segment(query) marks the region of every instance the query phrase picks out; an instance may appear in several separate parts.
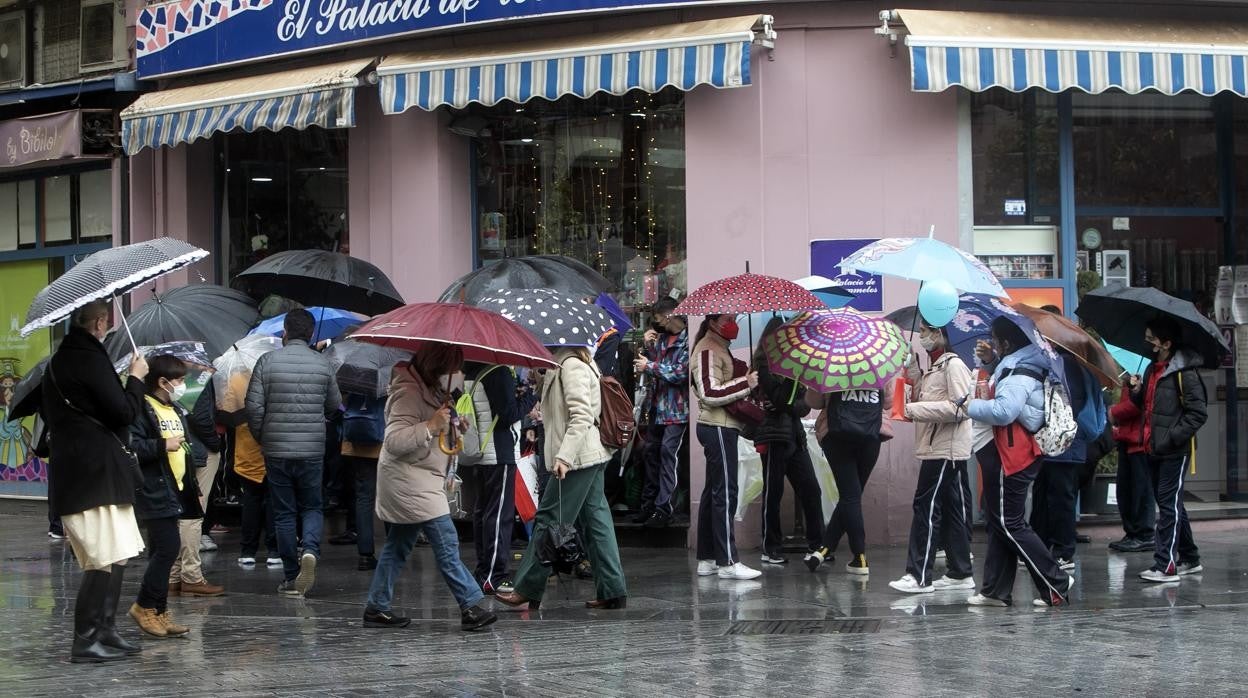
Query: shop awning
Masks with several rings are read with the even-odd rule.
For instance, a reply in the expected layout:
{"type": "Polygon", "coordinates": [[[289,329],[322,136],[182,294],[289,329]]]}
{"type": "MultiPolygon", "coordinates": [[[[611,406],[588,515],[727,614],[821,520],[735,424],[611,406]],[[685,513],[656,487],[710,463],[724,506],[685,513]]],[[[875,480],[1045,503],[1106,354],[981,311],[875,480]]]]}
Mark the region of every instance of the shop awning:
{"type": "Polygon", "coordinates": [[[125,152],[132,154],[142,149],[189,143],[217,132],[266,130],[277,131],[286,127],[301,129],[314,125],[329,128],[351,127],[355,125],[354,93],[361,74],[374,60],[363,59],[214,82],[187,85],[145,94],[121,113],[125,152]]]}
{"type": "Polygon", "coordinates": [[[430,111],[444,105],[460,108],[474,102],[489,106],[507,100],[523,104],[534,97],[555,100],[566,95],[585,97],[601,92],[619,95],[635,89],[654,93],[670,85],[686,91],[703,84],[728,89],[750,84],[750,45],[757,39],[769,47],[775,39],[769,15],[750,16],[670,25],[645,29],[589,35],[549,41],[394,55],[386,57],[377,68],[383,111],[393,115],[414,107],[430,111]]]}
{"type": "Polygon", "coordinates": [[[1170,96],[1187,90],[1208,96],[1227,91],[1248,97],[1245,69],[1248,58],[1248,23],[1187,20],[1119,19],[949,11],[897,10],[893,14],[904,23],[911,56],[912,86],[914,91],[939,92],[956,85],[977,92],[999,86],[1015,92],[1037,87],[1054,93],[1074,89],[1095,94],[1115,88],[1132,94],[1153,90],[1170,96]]]}

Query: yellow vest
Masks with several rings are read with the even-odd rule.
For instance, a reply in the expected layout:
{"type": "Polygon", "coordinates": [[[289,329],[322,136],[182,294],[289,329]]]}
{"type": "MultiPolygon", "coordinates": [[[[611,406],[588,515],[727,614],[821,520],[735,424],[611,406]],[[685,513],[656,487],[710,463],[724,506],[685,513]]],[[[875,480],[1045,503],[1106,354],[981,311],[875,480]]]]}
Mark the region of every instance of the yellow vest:
{"type": "MultiPolygon", "coordinates": [[[[167,439],[185,435],[181,417],[173,406],[165,404],[159,400],[149,395],[146,399],[156,413],[161,439],[167,439]]],[[[178,491],[182,490],[184,485],[183,481],[186,471],[187,445],[184,441],[184,447],[174,451],[166,453],[178,491]]]]}

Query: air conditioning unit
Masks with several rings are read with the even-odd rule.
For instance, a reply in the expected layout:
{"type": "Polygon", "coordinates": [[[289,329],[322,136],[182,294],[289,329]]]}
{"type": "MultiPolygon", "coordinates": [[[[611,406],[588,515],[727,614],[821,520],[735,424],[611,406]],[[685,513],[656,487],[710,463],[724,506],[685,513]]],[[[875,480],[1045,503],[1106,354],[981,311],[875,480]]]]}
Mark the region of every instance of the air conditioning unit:
{"type": "Polygon", "coordinates": [[[23,11],[0,14],[0,89],[22,87],[26,84],[27,74],[26,17],[23,11]]]}
{"type": "Polygon", "coordinates": [[[128,54],[125,31],[124,5],[113,0],[83,0],[81,5],[80,34],[80,54],[79,59],[81,72],[96,72],[101,70],[126,67],[128,54]]]}

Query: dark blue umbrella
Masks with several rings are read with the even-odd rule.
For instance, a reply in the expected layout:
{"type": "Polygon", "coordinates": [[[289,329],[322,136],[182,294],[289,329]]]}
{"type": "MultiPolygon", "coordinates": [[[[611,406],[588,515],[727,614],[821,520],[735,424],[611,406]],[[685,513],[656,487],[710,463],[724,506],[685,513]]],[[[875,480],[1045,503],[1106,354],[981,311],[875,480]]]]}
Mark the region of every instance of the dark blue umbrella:
{"type": "Polygon", "coordinates": [[[613,297],[606,292],[599,294],[595,303],[599,307],[612,319],[615,329],[622,334],[634,328],[628,316],[618,304],[613,297]]]}

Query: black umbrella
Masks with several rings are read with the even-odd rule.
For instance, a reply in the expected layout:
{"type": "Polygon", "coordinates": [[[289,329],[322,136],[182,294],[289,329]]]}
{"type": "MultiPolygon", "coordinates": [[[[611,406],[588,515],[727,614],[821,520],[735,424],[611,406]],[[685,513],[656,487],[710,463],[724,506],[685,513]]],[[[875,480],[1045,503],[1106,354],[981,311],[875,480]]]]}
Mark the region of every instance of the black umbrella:
{"type": "Polygon", "coordinates": [[[182,241],[170,238],[161,238],[104,250],[92,254],[40,291],[30,305],[21,335],[25,337],[39,329],[49,327],[66,318],[76,310],[94,301],[113,298],[166,274],[194,263],[208,256],[208,252],[182,241]]]}
{"type": "Polygon", "coordinates": [[[1076,313],[1087,325],[1093,328],[1107,341],[1114,345],[1144,356],[1152,356],[1152,348],[1144,339],[1147,324],[1156,318],[1167,317],[1179,324],[1182,334],[1179,344],[1199,353],[1206,368],[1218,368],[1223,357],[1231,351],[1216,324],[1200,313],[1192,303],[1174,297],[1153,288],[1141,288],[1113,285],[1089,292],[1080,303],[1076,313]]]}
{"type": "Polygon", "coordinates": [[[275,254],[253,265],[234,278],[232,286],[260,300],[270,295],[278,295],[312,306],[330,306],[373,316],[404,306],[403,298],[385,274],[375,266],[363,260],[340,253],[322,250],[293,250],[275,254]]]}
{"type": "Polygon", "coordinates": [[[333,343],[325,353],[335,370],[338,384],[343,393],[352,393],[377,398],[387,395],[393,366],[400,362],[410,360],[412,356],[410,352],[355,340],[348,340],[333,343]]]}
{"type": "Polygon", "coordinates": [[[504,289],[551,289],[571,296],[596,298],[600,293],[611,289],[611,283],[591,267],[571,258],[555,255],[508,258],[492,263],[462,277],[450,285],[438,299],[442,302],[463,302],[474,305],[480,305],[480,299],[504,289]]]}
{"type": "MultiPolygon", "coordinates": [[[[256,303],[244,293],[218,285],[201,284],[177,288],[155,296],[131,314],[129,324],[136,343],[140,345],[155,345],[184,340],[202,341],[210,358],[216,358],[230,348],[231,344],[246,335],[259,319],[256,303]]],[[[123,333],[114,332],[104,343],[114,361],[133,351],[123,333]]]]}
{"type": "Polygon", "coordinates": [[[591,298],[570,296],[549,289],[504,289],[480,300],[477,307],[499,313],[534,334],[542,344],[548,347],[594,347],[601,336],[615,326],[613,321],[591,298]]]}
{"type": "Polygon", "coordinates": [[[50,358],[45,357],[27,372],[14,387],[9,405],[8,420],[17,420],[34,415],[41,407],[41,382],[50,358]]]}

